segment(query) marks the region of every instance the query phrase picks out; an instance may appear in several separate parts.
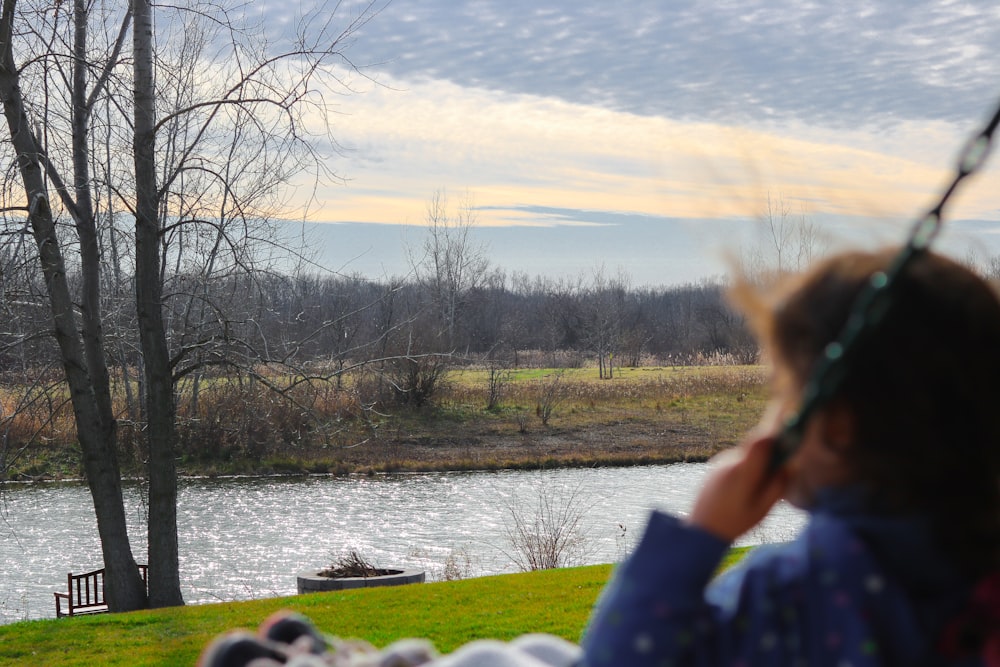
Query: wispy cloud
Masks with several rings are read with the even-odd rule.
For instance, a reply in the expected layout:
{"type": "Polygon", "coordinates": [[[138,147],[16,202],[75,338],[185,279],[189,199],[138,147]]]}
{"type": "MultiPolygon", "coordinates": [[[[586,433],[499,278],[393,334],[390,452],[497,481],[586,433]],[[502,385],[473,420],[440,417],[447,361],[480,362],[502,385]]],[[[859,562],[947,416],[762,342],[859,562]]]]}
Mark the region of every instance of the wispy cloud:
{"type": "MultiPolygon", "coordinates": [[[[528,95],[510,95],[435,81],[412,84],[405,90],[393,79],[389,88],[377,88],[350,100],[350,112],[339,119],[337,133],[351,149],[340,166],[350,182],[325,195],[330,208],[316,212],[316,218],[394,223],[421,222],[425,202],[435,189],[470,190],[482,206],[510,208],[527,205],[582,208],[704,218],[753,216],[769,192],[781,192],[789,200],[809,202],[813,209],[846,214],[908,216],[926,203],[943,179],[961,133],[944,122],[927,125],[909,122],[882,132],[876,126],[841,134],[795,122],[778,128],[757,129],[639,115],[528,95]]],[[[998,205],[991,190],[973,190],[958,212],[964,217],[994,217],[998,205]]],[[[510,224],[510,219],[485,216],[484,224],[510,224]]]]}
{"type": "Polygon", "coordinates": [[[647,115],[743,122],[771,118],[796,118],[846,128],[877,116],[898,119],[963,121],[997,94],[989,85],[1000,78],[1000,61],[991,56],[1000,40],[1000,6],[991,0],[846,0],[839,2],[788,0],[739,0],[700,2],[693,0],[554,1],[520,0],[395,0],[377,20],[368,25],[351,51],[360,61],[381,62],[384,70],[404,80],[419,77],[449,80],[459,85],[549,97],[647,115]]]}
{"type": "MultiPolygon", "coordinates": [[[[342,100],[334,131],[347,150],[334,165],[347,185],[320,192],[312,220],[422,224],[427,200],[436,189],[473,194],[483,226],[575,230],[613,226],[618,215],[651,221],[649,229],[678,233],[662,219],[686,219],[702,233],[710,220],[749,221],[761,210],[768,193],[778,193],[791,205],[834,229],[861,225],[865,234],[872,219],[907,222],[928,204],[947,177],[956,150],[1000,95],[1000,59],[991,56],[1000,40],[1000,6],[992,0],[845,0],[837,3],[800,0],[625,0],[613,3],[602,0],[393,0],[357,37],[349,50],[353,62],[378,64],[365,72],[380,83],[342,100]]],[[[1000,169],[997,165],[963,192],[950,213],[953,219],[979,220],[978,234],[1000,222],[1000,194],[994,184],[1000,169]]],[[[281,9],[264,5],[264,15],[281,9]]]]}

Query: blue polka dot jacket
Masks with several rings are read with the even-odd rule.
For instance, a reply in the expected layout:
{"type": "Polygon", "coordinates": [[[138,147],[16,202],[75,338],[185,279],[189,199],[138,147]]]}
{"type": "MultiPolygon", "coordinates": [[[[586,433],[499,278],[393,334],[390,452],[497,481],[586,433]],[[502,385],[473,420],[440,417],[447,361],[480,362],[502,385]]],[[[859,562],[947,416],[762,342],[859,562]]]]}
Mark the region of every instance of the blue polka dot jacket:
{"type": "Polygon", "coordinates": [[[945,626],[960,612],[971,588],[934,546],[924,522],[911,518],[876,516],[863,512],[851,494],[825,497],[798,538],[789,543],[755,548],[738,566],[712,580],[730,544],[664,513],[653,512],[639,547],[618,569],[600,598],[582,642],[586,667],[667,667],[687,665],[780,666],[981,665],[978,656],[944,657],[938,650],[938,640],[945,626]]]}

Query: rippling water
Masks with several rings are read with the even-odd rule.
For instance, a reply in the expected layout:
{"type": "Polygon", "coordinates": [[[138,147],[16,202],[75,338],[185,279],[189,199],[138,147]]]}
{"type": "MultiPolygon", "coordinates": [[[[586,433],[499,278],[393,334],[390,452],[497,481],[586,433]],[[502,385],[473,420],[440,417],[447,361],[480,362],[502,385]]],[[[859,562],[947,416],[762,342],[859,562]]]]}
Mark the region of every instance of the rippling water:
{"type": "MultiPolygon", "coordinates": [[[[582,564],[618,561],[641,534],[647,513],[654,507],[682,513],[689,509],[706,468],[703,463],[648,467],[458,473],[431,473],[345,477],[205,479],[180,482],[178,512],[182,588],[188,604],[295,594],[295,573],[329,564],[347,548],[353,548],[378,566],[418,567],[427,570],[429,580],[442,578],[446,563],[452,561],[464,577],[515,571],[504,529],[509,506],[520,507],[523,516],[532,517],[541,494],[548,494],[558,508],[574,493],[579,507],[584,507],[582,564]]],[[[83,484],[54,484],[8,485],[0,509],[0,623],[54,616],[53,591],[65,586],[66,572],[91,570],[102,565],[90,495],[83,484]]],[[[742,542],[748,544],[790,539],[803,523],[802,514],[782,504],[742,542]]],[[[134,551],[141,562],[146,549],[144,508],[138,489],[131,488],[126,499],[134,551]]]]}

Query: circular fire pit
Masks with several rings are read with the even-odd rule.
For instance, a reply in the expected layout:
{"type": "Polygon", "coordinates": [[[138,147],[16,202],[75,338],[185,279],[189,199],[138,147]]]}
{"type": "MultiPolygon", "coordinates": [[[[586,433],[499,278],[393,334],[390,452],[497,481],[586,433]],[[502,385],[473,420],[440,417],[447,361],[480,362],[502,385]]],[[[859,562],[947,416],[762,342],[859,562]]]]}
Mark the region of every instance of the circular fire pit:
{"type": "Polygon", "coordinates": [[[297,578],[297,589],[299,594],[317,592],[384,586],[392,586],[416,583],[421,583],[425,581],[425,570],[402,570],[386,569],[378,571],[386,573],[364,577],[338,577],[320,576],[319,571],[311,571],[299,574],[297,578]]]}

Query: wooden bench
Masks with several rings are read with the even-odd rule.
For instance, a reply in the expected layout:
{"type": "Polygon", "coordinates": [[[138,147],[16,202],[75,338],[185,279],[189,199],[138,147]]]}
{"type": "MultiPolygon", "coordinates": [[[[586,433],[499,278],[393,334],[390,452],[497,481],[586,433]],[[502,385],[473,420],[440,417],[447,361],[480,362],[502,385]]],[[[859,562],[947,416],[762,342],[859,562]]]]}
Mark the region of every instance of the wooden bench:
{"type": "MultiPolygon", "coordinates": [[[[105,598],[104,581],[105,569],[101,568],[90,572],[79,574],[67,573],[67,592],[54,592],[57,618],[67,616],[72,617],[78,615],[106,613],[109,609],[105,598]],[[65,601],[67,609],[63,610],[63,601],[65,601]]],[[[147,566],[140,564],[138,568],[144,583],[148,586],[147,573],[147,566]]]]}

